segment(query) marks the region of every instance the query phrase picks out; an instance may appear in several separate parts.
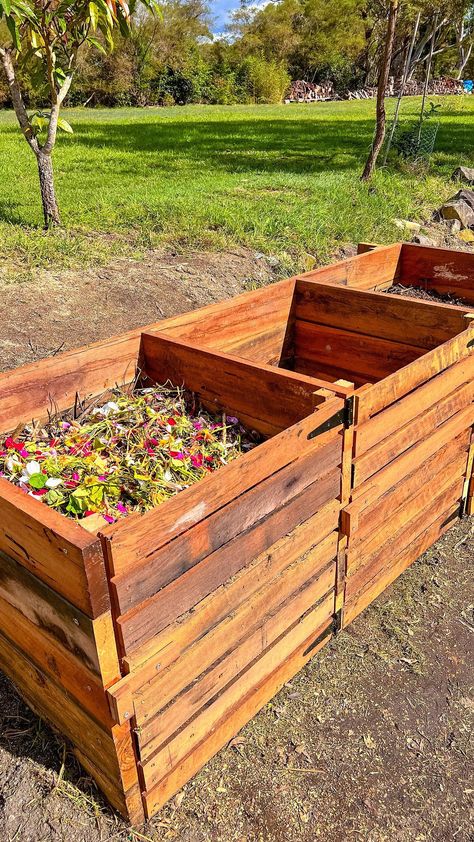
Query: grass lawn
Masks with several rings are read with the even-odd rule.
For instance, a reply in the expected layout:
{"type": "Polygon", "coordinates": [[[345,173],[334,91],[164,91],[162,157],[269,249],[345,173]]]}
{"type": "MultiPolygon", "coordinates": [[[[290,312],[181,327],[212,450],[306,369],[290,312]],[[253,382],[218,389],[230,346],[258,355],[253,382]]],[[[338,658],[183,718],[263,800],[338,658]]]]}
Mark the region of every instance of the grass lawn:
{"type": "MultiPolygon", "coordinates": [[[[281,258],[287,270],[304,267],[307,252],[324,263],[339,245],[364,239],[387,242],[400,238],[400,232],[393,224],[394,217],[422,220],[453,190],[448,178],[456,165],[474,163],[474,97],[434,98],[442,104],[437,144],[428,174],[394,166],[378,172],[370,186],[360,184],[359,177],[373,133],[374,101],[362,101],[293,106],[188,107],[164,109],[70,110],[66,118],[73,124],[75,135],[60,137],[55,154],[56,184],[65,230],[43,233],[35,159],[20,135],[12,112],[0,112],[0,250],[4,274],[29,275],[39,266],[57,269],[104,262],[120,254],[140,256],[147,248],[165,244],[178,248],[219,249],[244,245],[281,258]]],[[[417,112],[420,101],[414,98],[402,102],[403,120],[417,112]]]]}

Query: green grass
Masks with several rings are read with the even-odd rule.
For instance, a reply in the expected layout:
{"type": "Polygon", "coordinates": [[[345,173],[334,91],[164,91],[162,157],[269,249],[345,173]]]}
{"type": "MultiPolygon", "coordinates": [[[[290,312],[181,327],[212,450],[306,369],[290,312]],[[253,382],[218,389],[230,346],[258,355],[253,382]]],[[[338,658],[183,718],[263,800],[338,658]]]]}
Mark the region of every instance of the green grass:
{"type": "MultiPolygon", "coordinates": [[[[340,245],[361,240],[388,242],[401,237],[392,221],[396,217],[424,220],[453,189],[448,177],[457,164],[473,164],[474,96],[436,99],[442,103],[440,132],[428,174],[393,167],[378,171],[370,186],[358,180],[373,133],[374,102],[368,101],[286,106],[185,107],[168,109],[70,110],[66,118],[74,125],[74,135],[60,137],[55,154],[56,184],[65,230],[43,233],[35,160],[18,131],[13,114],[0,111],[0,253],[4,271],[29,274],[37,267],[77,267],[106,261],[119,254],[140,256],[147,248],[165,244],[177,248],[220,249],[243,245],[280,257],[287,269],[304,266],[306,252],[326,262],[340,245]]],[[[402,105],[403,118],[416,114],[420,101],[408,98],[402,105]]]]}

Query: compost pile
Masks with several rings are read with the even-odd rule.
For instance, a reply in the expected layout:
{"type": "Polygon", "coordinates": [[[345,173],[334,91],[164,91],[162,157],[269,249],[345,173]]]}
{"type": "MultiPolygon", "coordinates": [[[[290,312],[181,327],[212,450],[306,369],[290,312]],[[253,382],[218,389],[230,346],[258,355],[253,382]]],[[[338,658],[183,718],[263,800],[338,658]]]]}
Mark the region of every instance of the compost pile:
{"type": "Polygon", "coordinates": [[[101,402],[78,414],[71,412],[55,416],[43,427],[34,423],[17,429],[0,443],[0,474],[29,494],[72,518],[82,519],[96,514],[110,524],[132,512],[146,512],[258,444],[262,438],[243,427],[237,418],[224,414],[216,416],[202,410],[194,395],[168,384],[151,388],[131,390],[113,389],[101,402]]]}
{"type": "Polygon", "coordinates": [[[415,286],[405,286],[400,284],[396,284],[385,290],[386,293],[394,294],[436,302],[440,302],[453,305],[462,306],[470,306],[462,299],[457,297],[451,293],[440,293],[432,289],[426,289],[415,286]]]}

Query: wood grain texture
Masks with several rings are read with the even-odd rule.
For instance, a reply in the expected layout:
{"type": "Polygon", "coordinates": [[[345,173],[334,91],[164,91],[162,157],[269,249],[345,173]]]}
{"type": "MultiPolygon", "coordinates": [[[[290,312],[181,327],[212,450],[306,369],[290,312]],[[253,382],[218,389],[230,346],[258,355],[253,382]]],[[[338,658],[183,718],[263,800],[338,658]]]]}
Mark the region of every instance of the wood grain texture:
{"type": "Polygon", "coordinates": [[[321,450],[340,433],[343,424],[313,439],[308,439],[308,435],[318,426],[324,423],[343,408],[343,400],[335,398],[321,403],[311,415],[286,430],[273,439],[266,441],[238,459],[220,469],[143,516],[131,517],[103,530],[104,541],[108,542],[112,574],[119,575],[136,566],[141,560],[150,558],[172,539],[188,530],[296,459],[307,453],[315,453],[321,450]]]}
{"type": "Polygon", "coordinates": [[[356,397],[356,410],[358,423],[362,423],[446,369],[471,355],[474,350],[474,325],[472,325],[457,336],[425,354],[387,377],[383,380],[366,389],[356,397]]]}
{"type": "Polygon", "coordinates": [[[409,345],[429,350],[453,337],[465,329],[464,311],[457,308],[433,302],[409,299],[399,296],[339,287],[315,282],[298,280],[295,293],[295,314],[296,320],[314,323],[367,336],[367,342],[372,338],[379,338],[402,345],[409,345]]]}
{"type": "Polygon", "coordinates": [[[177,622],[169,626],[140,649],[123,659],[130,674],[122,680],[134,691],[154,677],[156,673],[181,658],[195,641],[203,639],[210,630],[226,619],[228,615],[263,589],[289,566],[326,539],[338,526],[340,503],[336,498],[323,506],[318,513],[314,514],[286,534],[210,594],[177,622]]]}
{"type": "Polygon", "coordinates": [[[297,361],[308,360],[315,370],[325,371],[334,375],[344,373],[348,380],[368,382],[374,379],[378,380],[397,371],[420,357],[423,352],[420,348],[379,338],[305,321],[297,320],[295,327],[295,356],[297,361]]]}
{"type": "Polygon", "coordinates": [[[143,765],[143,775],[147,790],[155,786],[174,770],[207,736],[210,731],[214,730],[247,695],[258,690],[259,685],[264,682],[312,635],[317,635],[317,631],[329,623],[334,609],[334,595],[330,594],[327,598],[295,623],[290,629],[253,661],[232,681],[228,684],[215,700],[195,717],[172,739],[143,765]]]}
{"type": "Polygon", "coordinates": [[[410,420],[423,413],[455,390],[474,379],[474,354],[470,356],[444,370],[413,391],[365,422],[358,425],[355,435],[356,456],[360,456],[383,440],[394,434],[410,420]]]}
{"type": "Polygon", "coordinates": [[[474,306],[474,255],[468,252],[407,244],[403,244],[400,262],[400,282],[409,285],[415,285],[427,289],[433,289],[443,294],[450,293],[467,301],[469,305],[474,306]]]}
{"type": "Polygon", "coordinates": [[[177,579],[152,597],[117,619],[118,629],[124,654],[137,648],[171,623],[248,564],[261,553],[331,500],[337,498],[340,488],[340,472],[336,469],[306,488],[304,492],[236,538],[208,556],[177,579]]]}
{"type": "Polygon", "coordinates": [[[330,591],[334,589],[335,569],[334,565],[321,575],[317,575],[305,583],[296,593],[292,594],[276,608],[262,613],[259,622],[249,629],[242,628],[241,638],[234,641],[227,651],[178,694],[166,708],[147,718],[137,718],[139,729],[140,755],[142,764],[146,764],[147,758],[151,757],[192,719],[207,707],[250,664],[256,660],[283,634],[300,618],[320,602],[325,601],[330,591]]]}
{"type": "Polygon", "coordinates": [[[341,437],[336,435],[325,446],[292,462],[211,515],[168,543],[156,553],[150,555],[140,564],[111,580],[120,613],[125,613],[152,596],[195,566],[204,558],[244,533],[258,522],[283,506],[333,469],[337,469],[341,462],[341,437]]]}
{"type": "Polygon", "coordinates": [[[372,289],[374,285],[397,279],[399,274],[399,263],[402,246],[401,242],[379,248],[367,252],[297,276],[297,280],[313,280],[324,283],[339,284],[353,288],[362,289],[372,289]]]}
{"type": "MultiPolygon", "coordinates": [[[[169,667],[161,661],[158,653],[152,664],[147,663],[141,668],[127,676],[111,689],[110,694],[114,700],[119,721],[124,721],[134,708],[137,721],[144,722],[168,704],[191,682],[234,645],[242,635],[242,631],[261,627],[261,618],[284,602],[287,598],[315,576],[321,577],[323,569],[325,578],[320,584],[323,594],[334,585],[334,561],[337,549],[337,532],[332,532],[312,548],[306,549],[303,544],[303,554],[295,559],[274,558],[273,552],[267,560],[264,570],[260,569],[260,581],[240,582],[240,588],[235,587],[235,580],[226,590],[227,600],[225,614],[220,617],[216,612],[219,595],[215,592],[208,598],[214,610],[212,621],[209,615],[210,605],[197,607],[196,611],[201,614],[200,621],[194,616],[188,616],[188,624],[182,623],[174,630],[179,639],[169,639],[175,650],[169,667]],[[191,635],[188,625],[193,625],[195,632],[194,640],[191,635]],[[242,586],[246,584],[246,593],[242,594],[242,586]],[[260,585],[259,589],[252,593],[256,585],[260,585]],[[288,564],[280,571],[281,564],[288,564]]],[[[166,660],[170,660],[169,645],[166,650],[166,660]]],[[[276,554],[281,553],[281,549],[274,545],[276,554]]],[[[259,568],[265,563],[262,558],[259,568]]]]}
{"type": "Polygon", "coordinates": [[[91,617],[98,616],[108,609],[110,605],[104,562],[100,541],[74,522],[31,497],[5,479],[0,478],[0,551],[11,557],[91,617]]]}
{"type": "Polygon", "coordinates": [[[462,410],[471,405],[474,397],[474,379],[459,387],[429,408],[417,415],[383,440],[360,456],[356,456],[353,462],[353,482],[356,487],[376,473],[416,443],[421,441],[433,433],[439,426],[462,410]]]}

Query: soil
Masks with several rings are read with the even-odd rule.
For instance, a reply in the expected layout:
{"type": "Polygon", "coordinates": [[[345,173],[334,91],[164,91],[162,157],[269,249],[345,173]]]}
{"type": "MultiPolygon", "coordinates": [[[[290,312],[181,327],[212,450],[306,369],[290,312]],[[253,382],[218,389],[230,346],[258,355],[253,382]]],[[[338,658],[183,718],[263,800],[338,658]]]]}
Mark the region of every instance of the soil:
{"type": "Polygon", "coordinates": [[[433,289],[426,289],[416,286],[405,286],[401,284],[396,284],[383,291],[386,293],[395,294],[408,297],[454,305],[466,307],[470,306],[468,302],[450,293],[440,293],[433,289]]]}
{"type": "Polygon", "coordinates": [[[233,252],[191,254],[183,255],[153,250],[142,261],[120,259],[104,268],[89,269],[82,272],[65,271],[58,273],[39,271],[35,279],[0,285],[0,313],[4,314],[0,347],[0,371],[98,340],[227,298],[278,279],[282,271],[276,258],[270,259],[242,248],[233,252]]]}
{"type": "MultiPolygon", "coordinates": [[[[347,629],[332,641],[147,825],[132,832],[105,802],[92,781],[78,766],[66,744],[25,706],[8,680],[0,675],[0,840],[7,842],[165,842],[347,842],[474,842],[473,722],[474,712],[472,645],[474,628],[472,570],[474,551],[474,520],[466,519],[457,524],[347,629]]],[[[119,261],[111,267],[78,275],[40,276],[35,284],[14,285],[0,291],[0,305],[6,314],[1,342],[4,368],[155,320],[273,280],[278,272],[266,260],[246,252],[225,255],[150,255],[145,265],[119,261]]]]}

